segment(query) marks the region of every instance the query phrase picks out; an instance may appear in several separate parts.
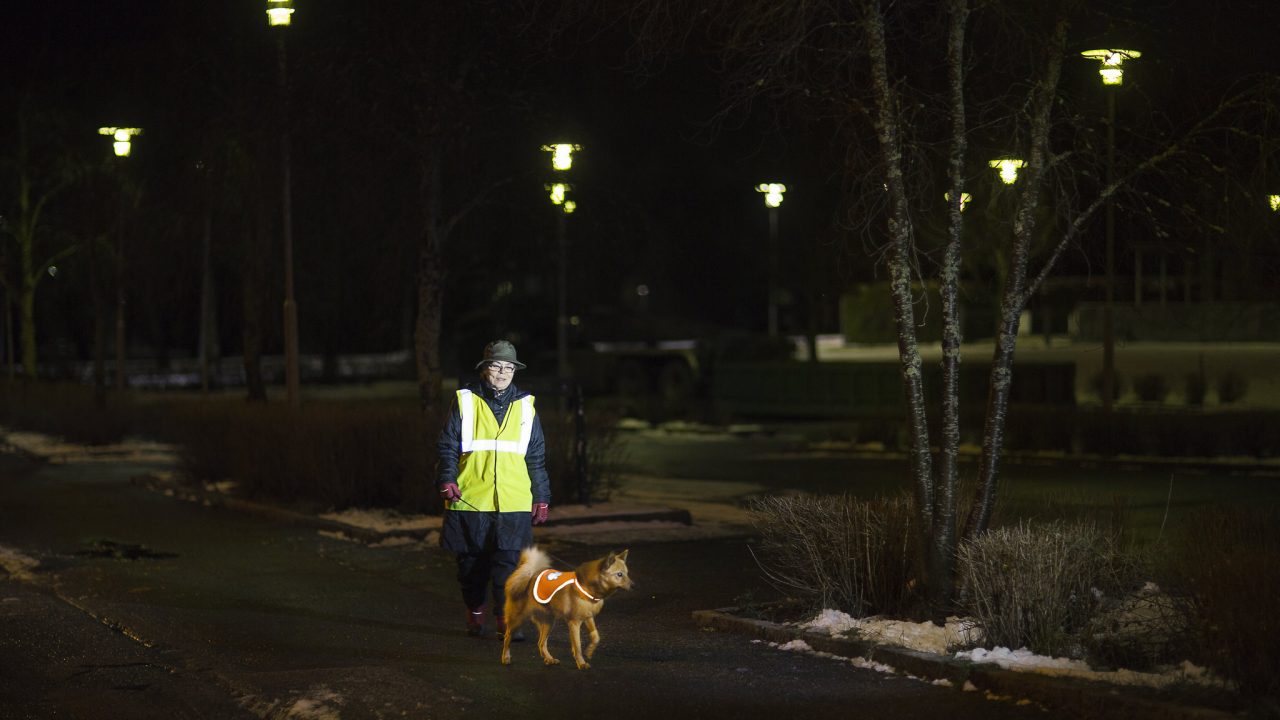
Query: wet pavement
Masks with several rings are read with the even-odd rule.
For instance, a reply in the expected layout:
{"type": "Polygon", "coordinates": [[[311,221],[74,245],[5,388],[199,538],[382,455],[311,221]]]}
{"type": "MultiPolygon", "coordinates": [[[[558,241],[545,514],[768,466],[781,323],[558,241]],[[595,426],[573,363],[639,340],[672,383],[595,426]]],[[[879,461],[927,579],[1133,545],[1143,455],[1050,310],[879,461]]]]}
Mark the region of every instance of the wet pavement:
{"type": "MultiPolygon", "coordinates": [[[[134,483],[131,478],[155,468],[144,464],[38,464],[14,455],[0,455],[0,553],[9,553],[0,573],[0,717],[7,718],[338,718],[571,717],[774,718],[791,714],[816,718],[1006,718],[1045,717],[1044,711],[1015,697],[1001,700],[853,667],[848,662],[777,650],[736,634],[700,629],[691,618],[692,611],[769,598],[742,536],[628,543],[636,591],[610,599],[599,619],[602,643],[588,671],[542,665],[531,642],[513,647],[514,665],[501,667],[497,639],[466,637],[451,556],[422,542],[377,548],[321,534],[313,528],[221,507],[177,500],[134,483]],[[26,570],[14,557],[30,558],[39,564],[26,570]]],[[[568,565],[602,555],[610,543],[560,539],[549,546],[568,565]]],[[[563,627],[553,633],[551,652],[569,657],[563,627]]]]}

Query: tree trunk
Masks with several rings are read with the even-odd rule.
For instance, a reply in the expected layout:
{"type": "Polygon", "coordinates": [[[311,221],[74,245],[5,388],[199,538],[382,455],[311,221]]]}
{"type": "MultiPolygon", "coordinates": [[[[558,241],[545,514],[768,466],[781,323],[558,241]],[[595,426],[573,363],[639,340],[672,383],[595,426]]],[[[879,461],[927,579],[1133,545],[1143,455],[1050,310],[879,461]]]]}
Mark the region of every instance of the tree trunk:
{"type": "Polygon", "coordinates": [[[960,416],[959,397],[962,331],[960,322],[958,289],[961,266],[961,251],[964,168],[967,147],[964,87],[964,40],[969,9],[967,0],[952,0],[949,10],[950,18],[947,58],[952,136],[949,163],[949,233],[941,270],[941,295],[943,322],[942,358],[942,448],[934,491],[935,501],[928,567],[930,606],[935,621],[943,621],[950,607],[955,587],[955,569],[958,460],[960,437],[960,416]]]}
{"type": "Polygon", "coordinates": [[[442,395],[440,346],[445,265],[442,255],[440,182],[441,178],[439,153],[432,147],[425,162],[421,188],[426,210],[423,230],[419,238],[417,292],[417,317],[415,327],[415,366],[422,413],[437,412],[441,405],[442,395]]]}
{"type": "Polygon", "coordinates": [[[34,315],[36,283],[24,274],[19,297],[19,308],[21,323],[21,350],[24,375],[27,379],[33,380],[37,377],[36,368],[37,353],[36,348],[36,336],[34,315]]]}
{"type": "Polygon", "coordinates": [[[104,407],[106,398],[105,363],[106,352],[107,312],[102,284],[101,271],[98,265],[97,239],[89,239],[89,265],[91,297],[93,304],[93,359],[94,403],[99,408],[104,407]]]}
{"type": "Polygon", "coordinates": [[[255,228],[246,230],[245,237],[248,246],[245,251],[242,270],[243,312],[243,357],[247,397],[248,401],[265,402],[267,398],[261,363],[263,344],[263,283],[265,275],[264,266],[263,239],[267,237],[262,218],[258,216],[255,228]]]}
{"type": "Polygon", "coordinates": [[[1030,246],[1035,232],[1037,207],[1048,156],[1048,138],[1051,116],[1065,50],[1067,23],[1059,18],[1047,52],[1046,74],[1033,91],[1029,155],[1021,180],[1022,186],[1015,215],[1013,248],[1000,309],[1000,322],[991,369],[982,448],[979,467],[980,498],[967,531],[972,536],[987,530],[996,500],[996,483],[1004,440],[1010,391],[1012,385],[1014,352],[1016,346],[1019,317],[1024,306],[1030,246]]]}
{"type": "Polygon", "coordinates": [[[911,277],[914,246],[913,228],[908,210],[902,164],[903,160],[896,94],[890,85],[883,19],[878,0],[863,0],[864,27],[871,65],[877,139],[884,158],[889,205],[888,229],[890,246],[888,265],[898,336],[898,342],[910,444],[908,453],[914,482],[917,510],[920,514],[922,539],[926,540],[932,521],[933,502],[930,449],[921,360],[915,326],[911,277]]]}

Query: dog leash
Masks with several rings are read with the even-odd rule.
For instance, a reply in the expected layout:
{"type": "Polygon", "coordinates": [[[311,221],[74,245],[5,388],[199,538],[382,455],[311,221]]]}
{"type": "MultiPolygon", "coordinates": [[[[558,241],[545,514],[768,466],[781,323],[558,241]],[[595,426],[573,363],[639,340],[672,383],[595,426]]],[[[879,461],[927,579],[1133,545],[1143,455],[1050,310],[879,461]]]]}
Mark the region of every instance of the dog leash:
{"type": "MultiPolygon", "coordinates": [[[[553,560],[560,563],[565,566],[572,567],[576,567],[576,566],[548,552],[547,556],[553,560]]],[[[477,507],[460,497],[451,502],[460,502],[479,512],[483,512],[477,507]]]]}

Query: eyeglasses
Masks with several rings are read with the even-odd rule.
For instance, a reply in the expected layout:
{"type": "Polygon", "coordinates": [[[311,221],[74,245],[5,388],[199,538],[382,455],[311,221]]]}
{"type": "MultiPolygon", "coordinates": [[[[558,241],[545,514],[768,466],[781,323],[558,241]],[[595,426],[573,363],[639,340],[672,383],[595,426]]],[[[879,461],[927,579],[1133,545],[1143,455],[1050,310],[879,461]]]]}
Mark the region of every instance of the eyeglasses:
{"type": "Polygon", "coordinates": [[[495,363],[491,363],[486,367],[496,373],[501,374],[512,374],[516,370],[516,366],[512,364],[495,363]]]}

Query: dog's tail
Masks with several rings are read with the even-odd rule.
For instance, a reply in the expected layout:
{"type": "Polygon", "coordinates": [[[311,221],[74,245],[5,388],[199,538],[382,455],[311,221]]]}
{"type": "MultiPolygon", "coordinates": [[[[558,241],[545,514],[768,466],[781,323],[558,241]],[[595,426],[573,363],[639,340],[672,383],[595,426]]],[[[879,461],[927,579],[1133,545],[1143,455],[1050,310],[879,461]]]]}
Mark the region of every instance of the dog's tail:
{"type": "Polygon", "coordinates": [[[526,593],[529,585],[537,574],[543,570],[552,567],[551,559],[546,553],[536,546],[531,546],[522,551],[518,565],[505,584],[505,591],[508,597],[520,596],[526,593]]]}

